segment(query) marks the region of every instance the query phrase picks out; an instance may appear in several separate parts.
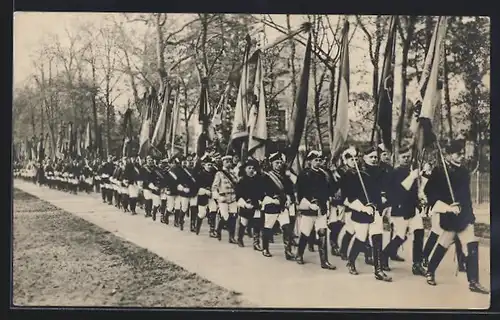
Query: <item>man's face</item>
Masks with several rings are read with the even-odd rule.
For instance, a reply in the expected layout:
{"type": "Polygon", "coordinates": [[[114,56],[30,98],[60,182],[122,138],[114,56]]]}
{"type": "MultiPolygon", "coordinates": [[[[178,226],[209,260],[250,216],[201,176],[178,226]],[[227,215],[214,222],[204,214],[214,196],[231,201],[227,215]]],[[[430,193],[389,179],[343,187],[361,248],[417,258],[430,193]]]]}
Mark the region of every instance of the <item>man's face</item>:
{"type": "Polygon", "coordinates": [[[374,151],[370,153],[365,155],[364,158],[365,163],[370,166],[374,166],[378,164],[378,155],[376,151],[374,151]]]}
{"type": "Polygon", "coordinates": [[[232,161],[233,164],[236,165],[237,165],[239,161],[239,157],[237,156],[233,156],[232,161]]]}
{"type": "Polygon", "coordinates": [[[245,171],[246,175],[250,177],[254,177],[255,176],[257,172],[255,167],[251,165],[249,165],[245,167],[245,171]]]}
{"type": "Polygon", "coordinates": [[[356,166],[357,160],[358,162],[358,157],[356,156],[348,156],[350,157],[346,157],[346,159],[345,164],[350,168],[355,168],[356,166]]]}
{"type": "Polygon", "coordinates": [[[204,162],[206,163],[203,163],[203,169],[206,171],[211,171],[212,167],[212,163],[208,162],[204,162]]]}
{"type": "Polygon", "coordinates": [[[454,153],[448,155],[449,160],[452,162],[456,164],[462,165],[464,163],[465,159],[465,154],[464,150],[460,150],[462,151],[454,153]]]}
{"type": "Polygon", "coordinates": [[[153,159],[151,158],[147,158],[146,162],[148,163],[146,164],[150,166],[153,165],[153,159]]]}
{"type": "Polygon", "coordinates": [[[406,152],[399,155],[399,164],[402,166],[408,166],[410,163],[411,156],[410,152],[406,152]]]}
{"type": "Polygon", "coordinates": [[[314,158],[310,160],[310,162],[311,168],[316,169],[318,169],[321,165],[322,161],[321,158],[314,158]]]}
{"type": "Polygon", "coordinates": [[[380,160],[383,162],[388,163],[391,161],[391,156],[389,152],[385,151],[381,152],[380,156],[380,160]]]}
{"type": "Polygon", "coordinates": [[[233,163],[231,159],[224,159],[223,162],[223,167],[226,169],[228,169],[232,167],[233,163]]]}
{"type": "Polygon", "coordinates": [[[282,169],[284,163],[282,159],[276,159],[278,160],[274,160],[271,165],[273,169],[274,170],[278,171],[282,169]]]}

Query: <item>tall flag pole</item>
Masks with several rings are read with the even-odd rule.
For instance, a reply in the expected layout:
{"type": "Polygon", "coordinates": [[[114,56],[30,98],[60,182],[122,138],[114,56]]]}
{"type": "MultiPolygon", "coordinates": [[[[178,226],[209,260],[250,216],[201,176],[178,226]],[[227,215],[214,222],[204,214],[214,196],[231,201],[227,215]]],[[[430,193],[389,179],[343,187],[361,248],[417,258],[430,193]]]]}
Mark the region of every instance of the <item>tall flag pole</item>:
{"type": "Polygon", "coordinates": [[[306,47],[303,66],[300,81],[299,88],[295,102],[294,110],[292,111],[291,124],[288,129],[287,139],[288,144],[287,151],[287,166],[291,167],[297,155],[299,146],[301,141],[305,125],[307,110],[309,83],[310,74],[311,54],[312,49],[311,38],[311,33],[309,28],[309,35],[306,47]]]}
{"type": "Polygon", "coordinates": [[[248,137],[248,132],[247,128],[248,120],[248,91],[249,83],[248,79],[249,73],[249,66],[248,62],[251,45],[251,39],[249,35],[247,35],[246,40],[246,45],[243,62],[243,66],[240,81],[237,97],[233,125],[231,135],[231,140],[228,146],[228,152],[230,146],[234,144],[237,141],[241,142],[248,137]]]}
{"type": "Polygon", "coordinates": [[[334,133],[331,148],[331,155],[332,159],[337,158],[346,142],[349,130],[349,120],[348,116],[349,104],[350,69],[349,58],[349,39],[348,35],[349,31],[349,22],[345,20],[342,39],[342,44],[340,56],[339,76],[336,93],[335,106],[335,115],[333,133],[334,133]]]}
{"type": "Polygon", "coordinates": [[[392,120],[394,77],[396,27],[398,21],[397,16],[392,16],[390,25],[389,34],[386,45],[385,51],[383,68],[378,90],[379,94],[376,117],[376,131],[375,133],[377,146],[381,141],[387,150],[392,150],[392,120]]]}
{"type": "Polygon", "coordinates": [[[197,156],[201,157],[205,154],[209,140],[209,135],[208,131],[209,123],[209,117],[208,94],[208,78],[202,78],[201,83],[199,113],[198,112],[199,119],[199,123],[201,126],[201,132],[198,138],[196,152],[197,156]]]}
{"type": "Polygon", "coordinates": [[[431,44],[427,53],[422,75],[419,84],[419,95],[415,103],[412,121],[410,128],[413,133],[414,140],[413,141],[413,159],[416,161],[426,148],[436,141],[436,136],[433,131],[433,122],[436,112],[436,103],[440,100],[436,98],[440,93],[439,71],[441,54],[440,53],[443,45],[447,27],[448,17],[439,17],[431,40],[431,44]]]}
{"type": "Polygon", "coordinates": [[[265,148],[268,136],[267,133],[266,106],[263,77],[262,56],[262,51],[259,51],[257,61],[257,67],[255,77],[253,95],[253,100],[252,102],[248,120],[249,126],[248,133],[249,131],[248,155],[259,161],[264,161],[266,154],[266,148],[265,148]]]}
{"type": "Polygon", "coordinates": [[[170,143],[172,144],[170,145],[171,151],[171,155],[172,157],[175,153],[175,149],[176,145],[175,146],[178,124],[180,116],[179,100],[180,94],[179,90],[178,90],[174,100],[173,113],[174,113],[172,118],[171,125],[170,143]]]}

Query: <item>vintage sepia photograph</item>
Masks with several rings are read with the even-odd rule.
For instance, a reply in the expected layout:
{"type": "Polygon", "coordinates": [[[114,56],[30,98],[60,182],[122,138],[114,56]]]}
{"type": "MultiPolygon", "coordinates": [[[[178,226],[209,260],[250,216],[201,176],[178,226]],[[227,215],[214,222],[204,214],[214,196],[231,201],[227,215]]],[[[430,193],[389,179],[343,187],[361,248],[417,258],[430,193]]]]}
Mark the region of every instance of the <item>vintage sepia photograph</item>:
{"type": "Polygon", "coordinates": [[[490,298],[490,18],[485,16],[450,16],[277,14],[42,12],[15,12],[13,28],[12,259],[11,307],[103,307],[257,309],[261,308],[458,309],[489,309],[490,298]]]}

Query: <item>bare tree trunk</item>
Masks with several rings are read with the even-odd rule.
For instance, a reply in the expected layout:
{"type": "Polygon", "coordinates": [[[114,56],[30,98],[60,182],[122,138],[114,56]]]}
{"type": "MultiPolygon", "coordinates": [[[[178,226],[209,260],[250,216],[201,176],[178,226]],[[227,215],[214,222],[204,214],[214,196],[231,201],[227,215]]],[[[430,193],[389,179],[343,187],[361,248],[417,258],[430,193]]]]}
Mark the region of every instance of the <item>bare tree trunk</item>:
{"type": "MultiPolygon", "coordinates": [[[[293,98],[291,108],[295,105],[295,101],[297,92],[296,73],[297,73],[295,66],[295,56],[296,52],[295,43],[292,37],[289,40],[291,52],[290,57],[290,65],[292,76],[292,90],[293,98]]],[[[290,16],[288,13],[286,16],[287,29],[288,33],[291,33],[292,31],[290,20],[290,16]]]]}
{"type": "Polygon", "coordinates": [[[335,67],[331,69],[330,68],[331,78],[329,86],[330,99],[328,109],[328,130],[330,146],[333,142],[334,132],[334,118],[336,115],[336,109],[334,115],[335,99],[336,95],[335,94],[335,81],[336,77],[335,76],[336,67],[335,67]]]}

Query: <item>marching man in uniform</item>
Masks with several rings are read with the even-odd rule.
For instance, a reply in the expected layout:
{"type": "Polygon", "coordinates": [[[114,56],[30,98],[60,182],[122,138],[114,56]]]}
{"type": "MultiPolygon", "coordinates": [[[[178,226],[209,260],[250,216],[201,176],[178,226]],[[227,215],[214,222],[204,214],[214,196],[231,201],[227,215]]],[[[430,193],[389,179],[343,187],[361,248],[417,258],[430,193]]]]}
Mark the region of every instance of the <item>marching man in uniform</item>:
{"type": "Polygon", "coordinates": [[[156,210],[153,215],[153,211],[154,207],[157,210],[160,204],[160,191],[159,182],[157,176],[156,170],[152,156],[147,156],[146,160],[146,164],[143,168],[143,171],[141,175],[143,180],[143,190],[145,203],[144,204],[145,213],[145,217],[152,217],[154,222],[156,219],[156,210]]]}
{"type": "Polygon", "coordinates": [[[237,182],[237,178],[232,171],[233,164],[231,156],[227,155],[227,156],[222,157],[222,169],[216,173],[211,189],[212,194],[218,205],[220,213],[220,217],[215,236],[220,241],[223,227],[226,225],[229,233],[229,243],[235,244],[238,242],[234,239],[235,233],[237,206],[235,187],[237,182]]]}
{"type": "Polygon", "coordinates": [[[443,232],[439,237],[438,243],[428,265],[426,277],[428,285],[436,286],[435,273],[447,250],[457,236],[462,244],[466,258],[466,271],[470,291],[485,294],[490,293],[479,284],[479,262],[478,241],[474,233],[475,216],[473,211],[470,188],[470,173],[462,164],[464,160],[464,147],[460,141],[454,141],[446,148],[447,158],[442,165],[436,166],[432,172],[426,185],[425,192],[432,211],[440,215],[440,224],[443,232]]]}
{"type": "Polygon", "coordinates": [[[291,233],[293,232],[293,228],[290,224],[288,208],[291,205],[294,198],[294,190],[293,183],[284,171],[284,155],[279,152],[269,155],[269,162],[271,166],[271,170],[263,172],[262,185],[263,193],[262,198],[262,210],[264,214],[264,228],[262,237],[263,247],[262,254],[266,257],[272,257],[268,247],[273,234],[273,228],[277,220],[283,229],[283,237],[285,249],[285,258],[288,260],[294,260],[295,257],[292,252],[291,233]]]}
{"type": "Polygon", "coordinates": [[[136,183],[139,172],[135,167],[133,163],[131,158],[127,158],[125,166],[123,172],[122,181],[128,192],[127,193],[122,200],[123,200],[123,206],[126,213],[129,206],[132,215],[136,215],[136,205],[138,194],[138,187],[136,183]]]}
{"type": "Polygon", "coordinates": [[[422,256],[424,233],[422,217],[418,211],[419,203],[419,182],[417,181],[425,172],[418,169],[411,170],[410,165],[411,151],[408,146],[403,146],[399,152],[399,167],[393,170],[388,180],[388,190],[387,194],[392,207],[391,219],[394,226],[394,237],[385,248],[383,252],[383,267],[385,271],[390,271],[388,264],[388,259],[396,256],[399,248],[405,241],[407,227],[413,232],[413,264],[412,271],[414,275],[425,275],[425,270],[422,265],[422,256]]]}
{"type": "MultiPolygon", "coordinates": [[[[188,215],[191,206],[191,202],[195,203],[196,199],[195,197],[198,191],[196,181],[192,173],[190,172],[189,167],[191,166],[190,161],[193,161],[190,155],[181,160],[181,166],[175,166],[169,171],[170,175],[174,180],[172,189],[175,190],[174,219],[174,226],[178,226],[182,231],[184,228],[185,216],[188,215]]],[[[197,211],[197,206],[195,211],[197,211]]]]}
{"type": "Polygon", "coordinates": [[[297,178],[297,182],[296,186],[297,192],[297,199],[299,202],[298,209],[301,215],[299,227],[301,233],[298,246],[297,261],[300,264],[304,264],[303,256],[311,230],[316,227],[319,238],[319,253],[321,264],[321,268],[335,271],[336,267],[330,264],[328,260],[327,239],[327,228],[328,202],[330,195],[331,188],[325,172],[319,169],[322,155],[319,151],[310,151],[306,158],[309,163],[309,167],[304,169],[297,178]]]}
{"type": "Polygon", "coordinates": [[[207,217],[209,226],[210,228],[209,235],[215,233],[215,223],[217,211],[217,205],[211,195],[211,187],[215,177],[216,171],[213,165],[212,159],[206,154],[200,158],[201,165],[196,175],[196,180],[198,183],[199,188],[198,193],[198,213],[196,223],[196,234],[199,235],[204,217],[207,217]]]}
{"type": "MultiPolygon", "coordinates": [[[[240,225],[239,223],[237,243],[240,247],[244,247],[243,239],[247,226],[253,222],[254,217],[260,215],[259,206],[260,200],[262,199],[261,180],[259,177],[258,172],[259,164],[257,160],[250,158],[240,166],[240,179],[237,184],[235,189],[237,201],[239,209],[240,225]]],[[[263,251],[260,247],[260,227],[258,223],[253,223],[254,227],[253,238],[254,236],[254,249],[257,251],[263,251]]]]}
{"type": "Polygon", "coordinates": [[[350,273],[354,275],[358,275],[355,265],[356,259],[360,252],[366,252],[366,244],[367,236],[371,236],[373,247],[373,258],[375,279],[389,282],[393,280],[383,272],[381,264],[383,223],[380,211],[382,207],[381,184],[381,172],[378,166],[378,151],[375,147],[370,147],[365,150],[363,159],[365,164],[364,170],[361,170],[355,162],[355,169],[347,171],[343,180],[342,186],[346,199],[345,204],[351,211],[351,217],[354,228],[354,241],[348,257],[348,262],[347,266],[350,273]]]}

